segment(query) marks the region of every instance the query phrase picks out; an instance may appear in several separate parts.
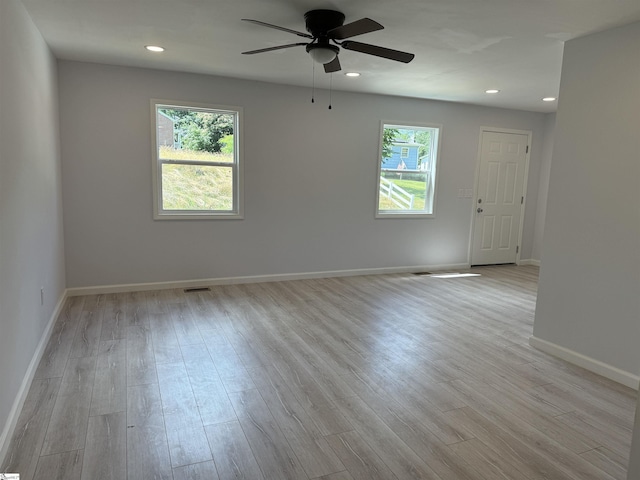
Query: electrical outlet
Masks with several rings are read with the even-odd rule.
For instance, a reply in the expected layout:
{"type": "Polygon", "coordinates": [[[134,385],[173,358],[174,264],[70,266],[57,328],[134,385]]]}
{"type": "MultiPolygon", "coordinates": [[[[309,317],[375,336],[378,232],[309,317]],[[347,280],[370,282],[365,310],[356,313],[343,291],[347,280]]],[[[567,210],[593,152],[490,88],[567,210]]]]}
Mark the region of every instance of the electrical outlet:
{"type": "Polygon", "coordinates": [[[40,298],[41,306],[44,305],[44,287],[41,287],[40,292],[40,298]]]}

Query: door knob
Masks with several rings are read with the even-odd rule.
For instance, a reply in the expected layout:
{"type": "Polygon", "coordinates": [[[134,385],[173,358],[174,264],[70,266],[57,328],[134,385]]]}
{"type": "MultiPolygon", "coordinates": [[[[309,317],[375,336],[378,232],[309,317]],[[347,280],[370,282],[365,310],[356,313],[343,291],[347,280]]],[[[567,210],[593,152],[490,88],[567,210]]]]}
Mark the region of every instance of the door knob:
{"type": "Polygon", "coordinates": [[[479,207],[477,209],[477,213],[481,213],[483,212],[483,208],[479,207]]]}

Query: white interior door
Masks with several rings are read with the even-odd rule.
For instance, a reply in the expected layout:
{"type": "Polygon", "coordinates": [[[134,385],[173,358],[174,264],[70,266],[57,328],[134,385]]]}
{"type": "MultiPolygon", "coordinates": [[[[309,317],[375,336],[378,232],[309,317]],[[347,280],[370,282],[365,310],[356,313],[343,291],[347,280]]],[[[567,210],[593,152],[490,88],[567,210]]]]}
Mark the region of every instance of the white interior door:
{"type": "Polygon", "coordinates": [[[484,131],[482,135],[480,161],[476,192],[473,235],[471,257],[471,265],[477,265],[515,263],[518,255],[524,199],[524,193],[529,134],[508,133],[484,131]]]}

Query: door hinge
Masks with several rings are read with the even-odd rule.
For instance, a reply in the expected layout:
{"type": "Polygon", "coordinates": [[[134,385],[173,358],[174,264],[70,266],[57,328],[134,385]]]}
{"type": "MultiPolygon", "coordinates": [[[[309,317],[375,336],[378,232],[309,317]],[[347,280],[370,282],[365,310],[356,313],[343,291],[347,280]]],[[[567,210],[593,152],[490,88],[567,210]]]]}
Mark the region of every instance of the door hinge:
{"type": "Polygon", "coordinates": [[[519,246],[516,246],[516,254],[519,253],[519,246]]]}
{"type": "Polygon", "coordinates": [[[524,198],[522,195],[521,200],[521,206],[523,204],[524,198]]]}
{"type": "Polygon", "coordinates": [[[524,153],[528,153],[529,151],[529,147],[527,144],[526,148],[526,152],[524,153]]]}

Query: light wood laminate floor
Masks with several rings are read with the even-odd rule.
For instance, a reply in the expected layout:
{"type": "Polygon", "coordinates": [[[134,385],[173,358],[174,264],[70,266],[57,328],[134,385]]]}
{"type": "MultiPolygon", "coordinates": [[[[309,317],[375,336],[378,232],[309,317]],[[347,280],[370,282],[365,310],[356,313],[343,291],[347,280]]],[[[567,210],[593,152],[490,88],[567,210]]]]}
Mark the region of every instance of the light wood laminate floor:
{"type": "Polygon", "coordinates": [[[635,392],[530,348],[527,340],[532,333],[538,268],[509,266],[472,269],[481,276],[449,279],[403,274],[210,287],[212,291],[195,293],[172,290],[68,298],[36,374],[1,471],[21,473],[21,479],[250,479],[397,480],[413,479],[468,480],[608,480],[625,478],[635,403],[635,392]]]}

